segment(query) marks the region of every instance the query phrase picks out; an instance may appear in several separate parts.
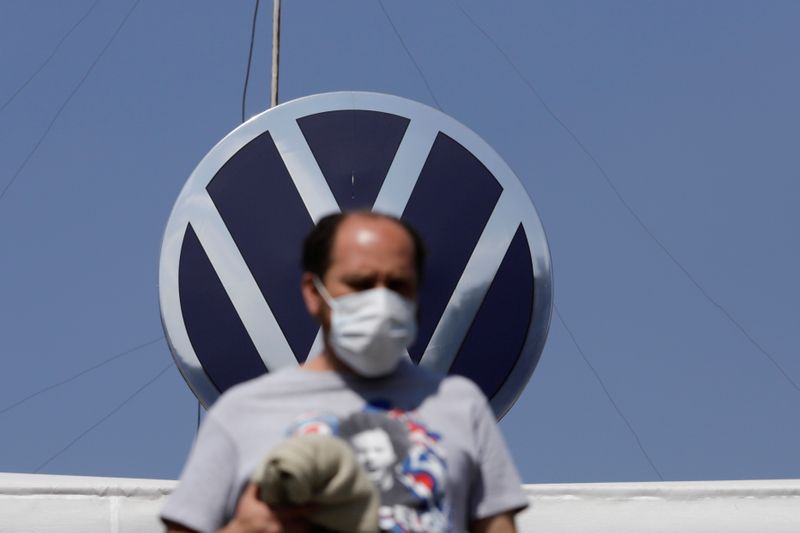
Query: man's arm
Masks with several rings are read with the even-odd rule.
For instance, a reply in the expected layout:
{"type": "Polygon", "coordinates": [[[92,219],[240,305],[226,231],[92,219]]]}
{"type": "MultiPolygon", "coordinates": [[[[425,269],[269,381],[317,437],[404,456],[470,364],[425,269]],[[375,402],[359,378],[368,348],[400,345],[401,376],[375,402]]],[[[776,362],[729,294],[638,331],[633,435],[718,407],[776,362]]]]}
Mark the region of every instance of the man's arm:
{"type": "Polygon", "coordinates": [[[167,533],[196,533],[195,531],[187,528],[179,524],[170,521],[166,522],[167,528],[167,533]]]}
{"type": "Polygon", "coordinates": [[[477,446],[475,462],[477,469],[471,480],[468,516],[470,520],[468,527],[471,532],[502,533],[516,531],[514,516],[528,506],[528,500],[522,487],[521,480],[497,425],[489,403],[477,387],[471,384],[477,399],[473,404],[473,431],[477,446]]]}
{"type": "MultiPolygon", "coordinates": [[[[308,531],[309,524],[306,518],[309,512],[313,510],[313,506],[293,506],[276,509],[270,507],[258,498],[258,486],[254,484],[249,484],[240,497],[234,518],[222,529],[217,533],[299,533],[308,531]]],[[[167,521],[167,533],[196,533],[195,531],[175,522],[167,521]]]]}
{"type": "Polygon", "coordinates": [[[514,513],[508,512],[495,515],[482,519],[476,520],[471,523],[469,528],[471,533],[516,533],[516,528],[514,520],[514,513]]]}

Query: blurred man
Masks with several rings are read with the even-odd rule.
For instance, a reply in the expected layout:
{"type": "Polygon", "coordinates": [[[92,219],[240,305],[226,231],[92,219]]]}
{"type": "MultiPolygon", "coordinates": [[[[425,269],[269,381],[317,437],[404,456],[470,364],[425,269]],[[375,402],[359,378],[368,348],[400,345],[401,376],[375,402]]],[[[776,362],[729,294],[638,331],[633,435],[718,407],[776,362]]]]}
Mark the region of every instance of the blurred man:
{"type": "Polygon", "coordinates": [[[483,394],[466,378],[440,376],[411,364],[405,351],[416,335],[416,298],[423,269],[424,249],[416,232],[396,218],[366,211],[325,216],[304,241],[301,291],[309,313],[323,326],[324,350],[301,367],[284,369],[255,379],[231,389],[210,409],[178,485],[161,514],[170,531],[305,531],[311,507],[271,508],[259,500],[256,487],[248,482],[249,475],[266,453],[289,434],[326,433],[349,439],[355,449],[365,446],[364,436],[369,427],[345,430],[354,418],[376,420],[373,429],[392,436],[375,417],[384,419],[404,433],[404,445],[384,450],[386,455],[405,455],[391,458],[400,483],[377,484],[382,496],[379,527],[387,531],[452,531],[515,532],[513,515],[528,504],[519,479],[483,394]]]}

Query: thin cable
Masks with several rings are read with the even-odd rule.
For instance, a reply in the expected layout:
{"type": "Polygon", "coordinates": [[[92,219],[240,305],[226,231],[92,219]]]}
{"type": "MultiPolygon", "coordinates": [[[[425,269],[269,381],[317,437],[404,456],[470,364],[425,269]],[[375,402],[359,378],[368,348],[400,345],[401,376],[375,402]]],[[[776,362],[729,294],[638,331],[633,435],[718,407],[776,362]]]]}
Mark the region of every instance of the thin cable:
{"type": "Polygon", "coordinates": [[[196,436],[200,433],[199,432],[201,421],[201,404],[198,398],[197,405],[197,409],[196,428],[196,432],[195,436],[196,436]]]}
{"type": "Polygon", "coordinates": [[[62,37],[53,49],[50,54],[28,78],[0,107],[0,112],[2,112],[28,85],[49,63],[69,36],[75,31],[92,12],[99,2],[99,0],[96,0],[83,15],[62,37]]]}
{"type": "Polygon", "coordinates": [[[245,110],[246,98],[250,75],[256,28],[258,10],[259,8],[260,0],[256,0],[252,20],[251,33],[248,57],[246,72],[243,88],[241,108],[241,122],[245,122],[245,110]]]}
{"type": "Polygon", "coordinates": [[[0,410],[1,415],[25,403],[30,400],[58,387],[62,386],[71,382],[120,358],[154,344],[163,340],[165,336],[161,336],[157,338],[138,345],[121,352],[115,354],[98,363],[83,370],[65,379],[52,384],[38,390],[24,397],[5,407],[0,410]]]}
{"type": "Polygon", "coordinates": [[[166,366],[153,377],[137,389],[124,400],[105,415],[74,438],[67,444],[54,454],[41,463],[34,469],[34,473],[38,473],[47,465],[65,452],[89,433],[118,412],[126,405],[163,375],[168,370],[173,366],[173,362],[171,362],[166,366]]]}
{"type": "Polygon", "coordinates": [[[391,26],[407,55],[415,67],[423,81],[429,93],[437,108],[441,110],[441,106],[436,98],[430,85],[422,70],[412,54],[406,44],[385,7],[382,0],[379,0],[378,2],[387,20],[391,26]]]}
{"type": "Polygon", "coordinates": [[[644,447],[637,433],[630,422],[612,396],[596,369],[588,359],[580,346],[571,330],[567,325],[560,312],[557,306],[554,305],[554,309],[559,320],[571,339],[574,345],[584,362],[589,368],[613,407],[624,422],[633,436],[641,452],[648,462],[653,470],[661,481],[665,480],[644,447]]]}
{"type": "Polygon", "coordinates": [[[2,201],[10,187],[14,183],[50,132],[58,119],[65,108],[81,87],[122,29],[128,20],[130,16],[141,0],[136,0],[133,4],[112,35],[100,52],[95,58],[86,72],[78,83],[72,90],[58,109],[43,133],[20,165],[0,193],[0,201],[2,201]]]}
{"type": "Polygon", "coordinates": [[[763,355],[769,360],[790,385],[800,392],[800,386],[785,370],[782,366],[744,327],[732,314],[707,292],[707,291],[688,270],[670,251],[666,246],[650,229],[643,220],[623,196],[600,163],[570,128],[560,119],[543,98],[534,85],[527,78],[499,45],[469,14],[456,0],[452,0],[456,6],[478,31],[490,42],[528,87],[546,111],[564,130],[581,150],[591,161],[619,201],[642,229],[659,246],[662,251],[708,301],[721,312],[726,319],[737,328],[746,339],[763,355]]]}

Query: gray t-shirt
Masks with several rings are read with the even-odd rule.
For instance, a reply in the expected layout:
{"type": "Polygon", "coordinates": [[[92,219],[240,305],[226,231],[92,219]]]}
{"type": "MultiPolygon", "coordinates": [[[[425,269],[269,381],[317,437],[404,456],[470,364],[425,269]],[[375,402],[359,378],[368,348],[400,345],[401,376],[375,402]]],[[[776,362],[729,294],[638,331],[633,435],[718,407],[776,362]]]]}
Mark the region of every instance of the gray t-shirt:
{"type": "Polygon", "coordinates": [[[216,531],[232,519],[238,498],[255,467],[271,449],[288,436],[306,433],[336,434],[349,441],[362,465],[381,493],[380,523],[383,531],[465,531],[471,521],[527,506],[518,475],[483,394],[471,381],[460,377],[443,377],[405,362],[386,378],[368,379],[332,372],[317,372],[291,368],[268,374],[237,386],[224,394],[208,413],[178,484],[162,511],[161,517],[202,532],[216,531]]]}

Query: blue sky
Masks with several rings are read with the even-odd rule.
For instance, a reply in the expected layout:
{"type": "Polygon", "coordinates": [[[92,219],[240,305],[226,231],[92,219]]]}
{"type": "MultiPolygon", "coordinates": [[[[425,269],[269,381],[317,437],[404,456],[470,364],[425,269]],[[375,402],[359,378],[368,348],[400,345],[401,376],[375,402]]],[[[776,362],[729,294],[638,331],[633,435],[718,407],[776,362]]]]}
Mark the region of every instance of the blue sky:
{"type": "MultiPolygon", "coordinates": [[[[501,425],[525,482],[799,478],[800,322],[800,239],[798,138],[800,79],[797,67],[799,3],[793,2],[478,2],[473,0],[383,3],[425,79],[421,77],[376,1],[284,2],[281,101],[336,89],[387,92],[439,107],[483,136],[518,174],[536,205],[548,235],[554,265],[556,306],[585,357],[556,317],[534,378],[501,425]],[[457,7],[462,7],[493,41],[477,29],[457,7]]],[[[161,478],[177,477],[195,432],[196,400],[173,367],[122,406],[125,400],[170,365],[159,317],[157,277],[161,236],[171,207],[186,178],[206,152],[239,123],[253,2],[72,1],[0,3],[0,199],[0,471],[161,478]],[[10,408],[29,395],[146,342],[151,344],[10,408]],[[11,99],[90,8],[44,67],[11,99]]],[[[247,104],[248,117],[268,107],[271,3],[261,4],[247,104]]]]}

